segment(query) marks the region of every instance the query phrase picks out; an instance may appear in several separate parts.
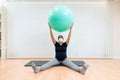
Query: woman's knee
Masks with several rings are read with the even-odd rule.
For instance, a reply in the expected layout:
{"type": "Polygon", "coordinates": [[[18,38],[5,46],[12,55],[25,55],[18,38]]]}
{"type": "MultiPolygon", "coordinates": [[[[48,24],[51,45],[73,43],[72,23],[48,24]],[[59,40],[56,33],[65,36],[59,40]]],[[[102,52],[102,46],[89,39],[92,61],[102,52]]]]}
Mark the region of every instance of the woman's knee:
{"type": "Polygon", "coordinates": [[[59,64],[59,61],[55,58],[54,58],[48,62],[52,64],[54,65],[59,64]]]}

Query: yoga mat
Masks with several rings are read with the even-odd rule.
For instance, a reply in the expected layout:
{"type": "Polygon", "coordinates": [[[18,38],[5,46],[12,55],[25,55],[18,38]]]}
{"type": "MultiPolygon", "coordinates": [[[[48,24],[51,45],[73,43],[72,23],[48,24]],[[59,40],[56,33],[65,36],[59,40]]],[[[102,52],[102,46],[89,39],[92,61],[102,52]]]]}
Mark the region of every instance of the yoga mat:
{"type": "MultiPolygon", "coordinates": [[[[36,66],[40,66],[48,62],[49,61],[41,61],[33,60],[31,61],[30,61],[23,66],[27,67],[31,67],[32,63],[33,62],[34,62],[36,66]]],[[[80,67],[82,67],[85,62],[83,61],[72,61],[73,63],[80,67]]],[[[60,64],[54,66],[64,66],[61,62],[60,64]]]]}

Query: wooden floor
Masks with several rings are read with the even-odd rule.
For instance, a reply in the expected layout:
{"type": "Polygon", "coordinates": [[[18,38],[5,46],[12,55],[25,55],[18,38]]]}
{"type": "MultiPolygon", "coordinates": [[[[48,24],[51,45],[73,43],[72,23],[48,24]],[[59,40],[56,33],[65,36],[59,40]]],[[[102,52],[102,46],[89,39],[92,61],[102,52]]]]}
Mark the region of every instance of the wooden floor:
{"type": "Polygon", "coordinates": [[[0,60],[0,80],[120,80],[120,60],[104,59],[84,59],[89,65],[89,67],[85,75],[81,75],[81,74],[75,71],[65,67],[60,66],[56,67],[53,67],[44,71],[40,72],[36,74],[34,74],[32,69],[29,67],[24,67],[24,64],[31,60],[32,59],[8,59],[6,60],[0,60]]]}

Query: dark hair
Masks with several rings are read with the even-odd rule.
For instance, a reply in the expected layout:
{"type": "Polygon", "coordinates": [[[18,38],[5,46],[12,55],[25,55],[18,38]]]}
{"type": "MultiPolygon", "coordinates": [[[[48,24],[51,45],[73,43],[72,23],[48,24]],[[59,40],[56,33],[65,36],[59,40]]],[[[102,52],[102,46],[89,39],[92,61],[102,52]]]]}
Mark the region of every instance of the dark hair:
{"type": "Polygon", "coordinates": [[[63,38],[63,39],[65,38],[61,35],[59,35],[58,38],[59,41],[59,38],[63,38]]]}

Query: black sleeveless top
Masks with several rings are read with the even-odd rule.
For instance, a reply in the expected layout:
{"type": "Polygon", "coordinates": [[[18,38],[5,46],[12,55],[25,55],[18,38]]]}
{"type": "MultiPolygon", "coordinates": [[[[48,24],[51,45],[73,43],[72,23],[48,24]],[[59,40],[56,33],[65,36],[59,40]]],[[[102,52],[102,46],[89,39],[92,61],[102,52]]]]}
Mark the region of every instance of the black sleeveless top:
{"type": "Polygon", "coordinates": [[[54,57],[56,58],[60,61],[62,61],[66,58],[67,58],[66,52],[67,50],[67,45],[65,41],[61,46],[58,42],[56,42],[55,47],[56,56],[54,57]]]}

